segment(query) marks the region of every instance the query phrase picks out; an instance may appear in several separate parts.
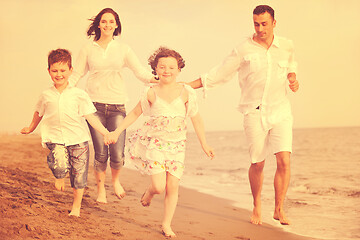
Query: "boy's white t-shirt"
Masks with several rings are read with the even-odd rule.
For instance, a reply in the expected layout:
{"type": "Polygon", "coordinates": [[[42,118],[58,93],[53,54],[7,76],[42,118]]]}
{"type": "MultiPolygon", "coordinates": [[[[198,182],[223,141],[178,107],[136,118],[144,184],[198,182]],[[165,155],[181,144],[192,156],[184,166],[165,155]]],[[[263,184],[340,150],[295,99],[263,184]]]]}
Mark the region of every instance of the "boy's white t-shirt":
{"type": "Polygon", "coordinates": [[[90,140],[89,131],[83,116],[96,112],[96,109],[87,93],[83,90],[78,88],[69,86],[61,93],[53,86],[46,90],[43,91],[36,106],[35,111],[39,112],[39,116],[42,117],[41,124],[41,134],[43,147],[46,147],[45,143],[54,143],[63,144],[66,146],[78,144],[90,140]]]}

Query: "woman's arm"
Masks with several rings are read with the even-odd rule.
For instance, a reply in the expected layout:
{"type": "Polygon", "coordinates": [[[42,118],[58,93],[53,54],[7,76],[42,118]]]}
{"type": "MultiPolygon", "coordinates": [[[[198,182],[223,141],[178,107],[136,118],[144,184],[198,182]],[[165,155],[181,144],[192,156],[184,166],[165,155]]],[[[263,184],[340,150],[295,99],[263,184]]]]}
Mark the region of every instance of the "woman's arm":
{"type": "Polygon", "coordinates": [[[151,72],[151,71],[143,67],[138,58],[135,54],[133,50],[129,47],[129,48],[126,54],[125,59],[126,66],[130,68],[136,77],[140,80],[146,83],[153,82],[151,83],[159,82],[154,79],[154,75],[151,72]]]}
{"type": "Polygon", "coordinates": [[[72,86],[76,86],[79,80],[87,73],[89,69],[88,65],[87,52],[86,47],[83,47],[78,56],[72,73],[70,77],[69,78],[69,84],[72,86]]]}

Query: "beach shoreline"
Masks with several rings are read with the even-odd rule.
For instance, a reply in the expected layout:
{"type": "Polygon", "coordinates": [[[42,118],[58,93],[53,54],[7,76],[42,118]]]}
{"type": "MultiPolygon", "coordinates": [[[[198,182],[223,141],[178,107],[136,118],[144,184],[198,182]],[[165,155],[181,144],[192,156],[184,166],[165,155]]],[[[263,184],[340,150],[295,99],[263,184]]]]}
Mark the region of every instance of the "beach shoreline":
{"type": "MultiPolygon", "coordinates": [[[[0,207],[2,216],[0,220],[0,239],[7,239],[135,239],[166,239],[162,236],[160,228],[163,210],[163,194],[154,198],[149,208],[142,207],[139,201],[142,194],[149,183],[149,178],[127,168],[122,169],[121,181],[127,193],[126,197],[120,201],[113,195],[109,170],[107,175],[106,184],[108,199],[108,204],[100,204],[96,202],[96,188],[91,159],[88,180],[88,186],[85,191],[80,218],[66,216],[72,205],[72,190],[67,177],[66,182],[66,188],[64,192],[56,191],[53,185],[54,179],[46,163],[47,150],[41,147],[39,136],[35,135],[24,136],[2,134],[0,140],[1,147],[0,174],[0,207]]],[[[249,239],[253,240],[262,239],[270,240],[274,239],[301,240],[314,239],[293,234],[268,224],[256,226],[249,223],[250,211],[235,207],[231,201],[201,193],[191,189],[180,187],[178,204],[173,221],[173,229],[177,234],[177,239],[249,239]]]]}

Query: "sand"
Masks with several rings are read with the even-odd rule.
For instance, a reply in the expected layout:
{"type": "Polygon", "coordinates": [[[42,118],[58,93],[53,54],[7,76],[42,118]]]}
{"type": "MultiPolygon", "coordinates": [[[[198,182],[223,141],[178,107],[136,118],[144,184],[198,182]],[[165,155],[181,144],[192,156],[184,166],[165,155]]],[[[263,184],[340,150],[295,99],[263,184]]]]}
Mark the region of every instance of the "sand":
{"type": "MultiPolygon", "coordinates": [[[[66,181],[66,188],[64,192],[56,191],[53,184],[54,178],[46,163],[47,150],[41,147],[39,135],[12,135],[2,134],[0,140],[0,215],[0,239],[6,240],[29,239],[124,239],[132,240],[157,239],[166,239],[161,233],[160,227],[163,210],[163,199],[164,195],[156,196],[153,200],[150,207],[146,208],[140,204],[140,198],[149,182],[149,178],[127,168],[122,169],[121,181],[127,193],[126,197],[121,200],[117,199],[112,190],[110,172],[107,175],[107,182],[108,204],[101,204],[96,202],[96,189],[92,166],[89,172],[88,184],[83,200],[80,218],[67,216],[71,208],[73,197],[68,177],[66,181]]],[[[177,235],[177,239],[196,240],[229,239],[248,240],[306,240],[311,238],[296,235],[267,224],[260,226],[252,225],[249,221],[251,212],[231,206],[230,201],[214,197],[181,187],[179,191],[179,200],[173,221],[173,229],[177,235]]]]}

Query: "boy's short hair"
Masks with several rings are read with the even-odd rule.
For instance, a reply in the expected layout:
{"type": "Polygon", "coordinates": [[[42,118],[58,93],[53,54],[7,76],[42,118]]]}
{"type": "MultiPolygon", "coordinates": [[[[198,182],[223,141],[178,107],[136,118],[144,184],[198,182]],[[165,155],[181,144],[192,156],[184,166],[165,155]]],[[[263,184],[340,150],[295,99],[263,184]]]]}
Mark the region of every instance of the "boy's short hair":
{"type": "Polygon", "coordinates": [[[148,62],[148,63],[151,67],[153,70],[152,72],[155,76],[156,74],[155,68],[157,67],[157,66],[159,59],[165,57],[172,57],[176,59],[178,64],[178,67],[180,70],[185,67],[185,62],[179,53],[174,50],[170,49],[162,46],[158,49],[149,57],[148,62]]]}
{"type": "Polygon", "coordinates": [[[57,50],[52,50],[48,55],[48,69],[50,69],[50,66],[54,64],[59,62],[68,64],[70,70],[72,67],[72,59],[71,54],[68,50],[64,49],[55,49],[57,50]]]}
{"type": "Polygon", "coordinates": [[[267,12],[270,14],[273,19],[274,19],[274,9],[271,7],[267,5],[259,5],[253,10],[253,14],[255,15],[259,15],[264,13],[267,12]]]}

